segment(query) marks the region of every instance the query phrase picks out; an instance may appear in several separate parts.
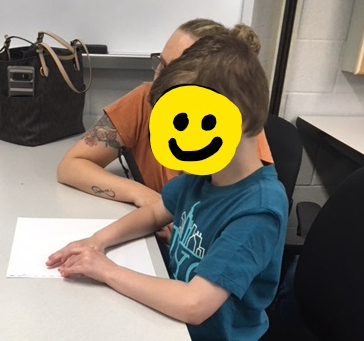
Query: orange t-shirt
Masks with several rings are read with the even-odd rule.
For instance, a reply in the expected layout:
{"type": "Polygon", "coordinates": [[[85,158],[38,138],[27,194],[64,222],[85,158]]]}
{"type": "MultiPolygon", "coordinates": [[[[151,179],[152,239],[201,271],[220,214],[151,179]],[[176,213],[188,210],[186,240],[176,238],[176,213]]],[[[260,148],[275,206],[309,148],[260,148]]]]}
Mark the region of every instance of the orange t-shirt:
{"type": "MultiPolygon", "coordinates": [[[[151,111],[151,107],[148,98],[152,83],[144,83],[126,95],[104,108],[104,111],[108,116],[118,132],[126,146],[130,148],[144,181],[146,186],[160,192],[164,184],[169,180],[179,174],[177,171],[165,168],[155,159],[150,147],[149,140],[149,119],[151,111]]],[[[262,161],[273,163],[273,161],[264,131],[258,135],[258,153],[262,161]]]]}

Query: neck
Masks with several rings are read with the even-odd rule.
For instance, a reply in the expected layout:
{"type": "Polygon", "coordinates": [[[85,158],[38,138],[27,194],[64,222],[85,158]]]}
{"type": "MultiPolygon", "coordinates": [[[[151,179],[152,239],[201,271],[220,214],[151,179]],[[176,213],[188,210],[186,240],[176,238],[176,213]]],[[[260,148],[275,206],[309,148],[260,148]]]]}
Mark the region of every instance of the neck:
{"type": "Polygon", "coordinates": [[[257,141],[258,141],[257,137],[253,137],[247,138],[243,135],[240,143],[237,148],[234,156],[230,163],[222,170],[212,175],[211,179],[211,183],[215,186],[226,186],[231,185],[247,177],[263,166],[262,162],[259,158],[257,151],[257,141]]]}

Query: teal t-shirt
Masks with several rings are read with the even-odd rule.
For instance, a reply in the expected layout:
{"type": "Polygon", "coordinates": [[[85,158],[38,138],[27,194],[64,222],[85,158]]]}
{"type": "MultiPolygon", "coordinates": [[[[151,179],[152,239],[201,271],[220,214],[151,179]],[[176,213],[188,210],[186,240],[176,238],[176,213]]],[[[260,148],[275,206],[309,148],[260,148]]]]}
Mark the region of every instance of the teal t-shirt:
{"type": "Polygon", "coordinates": [[[189,282],[196,274],[222,287],[231,294],[227,301],[208,319],[199,326],[188,326],[193,341],[233,340],[256,341],[267,331],[268,321],[265,310],[275,296],[280,274],[281,260],[284,244],[288,212],[288,205],[284,187],[278,180],[274,165],[261,168],[246,178],[230,186],[218,187],[211,185],[209,176],[182,175],[169,181],[162,190],[162,197],[165,206],[174,217],[174,223],[170,248],[170,272],[173,279],[189,282]]]}

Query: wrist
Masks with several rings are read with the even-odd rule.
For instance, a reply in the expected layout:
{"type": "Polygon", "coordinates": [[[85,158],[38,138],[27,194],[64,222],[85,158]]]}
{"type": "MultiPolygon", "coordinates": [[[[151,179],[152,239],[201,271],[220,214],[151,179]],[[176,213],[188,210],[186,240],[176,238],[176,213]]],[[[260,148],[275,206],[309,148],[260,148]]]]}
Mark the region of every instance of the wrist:
{"type": "Polygon", "coordinates": [[[110,245],[107,245],[107,241],[105,240],[104,239],[101,234],[100,231],[98,231],[94,233],[90,238],[91,243],[94,245],[94,248],[101,252],[105,252],[103,251],[110,245]]]}
{"type": "Polygon", "coordinates": [[[121,293],[125,295],[125,291],[124,285],[123,283],[128,280],[127,279],[126,274],[127,276],[127,270],[125,267],[117,265],[118,264],[113,264],[105,273],[104,279],[104,283],[121,293]]]}

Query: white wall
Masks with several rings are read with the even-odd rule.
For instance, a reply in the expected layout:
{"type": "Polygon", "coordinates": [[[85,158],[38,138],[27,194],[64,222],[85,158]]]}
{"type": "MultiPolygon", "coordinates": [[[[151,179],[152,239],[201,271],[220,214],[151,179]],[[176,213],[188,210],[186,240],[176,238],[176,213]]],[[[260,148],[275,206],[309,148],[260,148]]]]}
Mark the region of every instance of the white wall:
{"type": "Polygon", "coordinates": [[[349,115],[364,116],[364,76],[355,76],[350,73],[341,71],[341,62],[350,23],[354,0],[300,0],[298,4],[295,29],[293,35],[291,52],[289,60],[281,109],[281,116],[293,122],[300,115],[349,115]]]}
{"type": "MultiPolygon", "coordinates": [[[[350,23],[354,0],[298,0],[297,10],[281,106],[279,115],[294,123],[298,115],[364,115],[364,76],[357,76],[341,70],[341,62],[350,23]]],[[[274,65],[279,37],[279,33],[284,6],[286,0],[255,0],[253,15],[252,26],[259,36],[262,43],[262,50],[260,54],[261,61],[270,81],[274,70],[274,65]]]]}
{"type": "MultiPolygon", "coordinates": [[[[52,31],[68,41],[77,38],[88,44],[106,44],[110,52],[116,54],[148,55],[161,49],[171,33],[180,24],[188,20],[198,17],[210,18],[229,26],[239,22],[242,12],[243,0],[231,0],[226,1],[216,0],[108,0],[101,1],[75,0],[38,0],[33,1],[13,0],[7,2],[2,0],[0,27],[0,34],[3,38],[4,34],[21,36],[35,42],[38,31],[43,30],[52,31]]],[[[244,0],[248,4],[254,0],[244,0]]]]}

